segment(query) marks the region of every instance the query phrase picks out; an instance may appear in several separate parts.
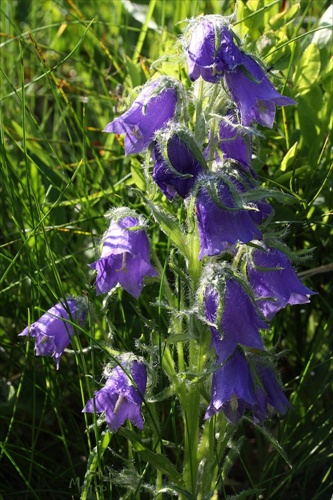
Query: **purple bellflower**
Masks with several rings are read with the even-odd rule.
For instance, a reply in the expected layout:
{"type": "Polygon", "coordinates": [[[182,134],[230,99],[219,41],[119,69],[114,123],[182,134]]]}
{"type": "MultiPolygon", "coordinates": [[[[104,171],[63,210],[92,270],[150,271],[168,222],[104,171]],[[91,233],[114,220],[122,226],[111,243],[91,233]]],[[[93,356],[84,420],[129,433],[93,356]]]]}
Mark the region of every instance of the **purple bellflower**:
{"type": "Polygon", "coordinates": [[[201,184],[196,196],[195,204],[200,240],[200,248],[199,257],[200,261],[204,256],[213,256],[222,252],[237,242],[247,243],[253,239],[262,239],[262,234],[254,222],[251,215],[252,210],[241,209],[237,209],[229,186],[220,179],[215,180],[216,186],[212,190],[206,185],[205,178],[201,177],[200,180],[201,184]]]}
{"type": "Polygon", "coordinates": [[[138,153],[149,146],[153,139],[155,132],[165,126],[168,121],[174,116],[177,104],[177,90],[175,84],[172,86],[169,78],[162,77],[148,82],[144,87],[129,109],[123,114],[111,122],[105,127],[104,131],[109,133],[120,134],[125,134],[125,155],[138,153]]]}
{"type": "Polygon", "coordinates": [[[236,424],[243,415],[246,408],[249,408],[257,403],[254,389],[253,378],[249,366],[243,353],[237,348],[231,357],[227,360],[214,372],[212,382],[212,394],[210,403],[208,407],[204,418],[207,419],[222,410],[231,423],[236,424]]]}
{"type": "Polygon", "coordinates": [[[88,266],[97,271],[96,285],[97,295],[108,292],[119,283],[125,290],[138,299],[143,287],[144,276],[155,277],[157,273],[150,262],[150,247],[148,238],[142,224],[138,218],[131,216],[124,216],[120,218],[113,218],[107,231],[103,239],[101,256],[98,260],[88,266]]]}
{"type": "Polygon", "coordinates": [[[265,368],[258,364],[249,364],[244,354],[240,349],[236,349],[232,355],[219,366],[213,375],[211,400],[205,415],[205,419],[209,418],[220,411],[222,411],[230,422],[235,425],[244,414],[246,409],[251,410],[255,422],[263,422],[267,416],[268,412],[274,409],[280,413],[284,414],[290,405],[280,385],[272,368],[266,367],[265,368]],[[253,369],[256,373],[256,377],[254,376],[253,369]]]}
{"type": "Polygon", "coordinates": [[[253,250],[247,265],[247,273],[249,282],[253,290],[255,295],[258,299],[257,303],[264,316],[270,321],[280,309],[285,308],[288,304],[292,305],[308,303],[309,301],[308,295],[312,295],[315,293],[303,285],[297,276],[287,255],[276,249],[267,247],[262,244],[262,249],[257,248],[253,250]]]}
{"type": "Polygon", "coordinates": [[[241,64],[242,56],[241,52],[233,40],[233,35],[223,23],[219,20],[219,16],[206,16],[198,20],[196,25],[189,27],[190,35],[190,41],[186,51],[189,76],[192,81],[196,80],[201,76],[206,82],[215,83],[222,79],[225,72],[233,70],[238,64],[241,64]]]}
{"type": "Polygon", "coordinates": [[[239,345],[245,348],[257,350],[263,350],[264,348],[259,329],[268,329],[267,324],[260,317],[255,305],[244,288],[236,279],[230,278],[226,283],[224,293],[224,298],[220,297],[220,293],[211,286],[208,286],[205,291],[204,301],[206,318],[212,323],[216,323],[221,299],[222,301],[222,314],[218,329],[211,327],[212,335],[212,344],[218,356],[219,363],[224,362],[234,351],[239,345]]]}
{"type": "Polygon", "coordinates": [[[240,112],[242,125],[249,126],[255,121],[264,126],[272,128],[275,117],[276,105],[283,106],[297,104],[294,100],[288,97],[283,96],[278,92],[270,81],[264,69],[250,56],[243,53],[241,65],[239,65],[232,71],[225,73],[225,82],[232,98],[235,102],[240,112]]]}
{"type": "MultiPolygon", "coordinates": [[[[273,408],[284,414],[289,404],[275,376],[273,369],[259,363],[260,356],[266,361],[265,349],[258,329],[267,329],[268,325],[261,318],[255,304],[237,278],[228,277],[224,285],[219,281],[220,285],[216,289],[211,283],[204,288],[204,307],[206,317],[210,324],[212,335],[211,345],[217,354],[216,369],[213,374],[211,401],[204,418],[208,418],[222,410],[230,422],[236,424],[243,415],[246,409],[252,411],[255,422],[261,422],[266,418],[268,410],[273,408]]],[[[206,279],[208,283],[214,282],[214,268],[211,275],[208,268],[206,279]]]]}
{"type": "Polygon", "coordinates": [[[106,422],[111,432],[115,432],[127,419],[140,429],[144,429],[144,423],[141,411],[144,393],[146,389],[147,377],[146,369],[143,363],[133,359],[131,362],[122,362],[111,371],[103,388],[95,392],[94,397],[88,401],[86,405],[82,411],[92,413],[105,413],[106,422]]]}
{"type": "Polygon", "coordinates": [[[18,336],[25,336],[29,335],[35,339],[35,352],[37,356],[50,356],[55,360],[57,371],[59,368],[60,359],[74,332],[74,327],[71,321],[76,321],[81,327],[85,323],[86,311],[83,301],[72,298],[68,298],[64,303],[59,303],[54,306],[44,314],[35,322],[30,325],[30,327],[26,327],[18,336]]]}
{"type": "Polygon", "coordinates": [[[204,172],[204,168],[191,151],[186,143],[175,133],[167,140],[166,147],[167,158],[164,157],[158,144],[156,141],[152,151],[152,157],[154,162],[153,173],[153,178],[162,191],[169,200],[172,200],[177,194],[183,198],[187,197],[191,191],[196,181],[199,174],[204,172]]]}

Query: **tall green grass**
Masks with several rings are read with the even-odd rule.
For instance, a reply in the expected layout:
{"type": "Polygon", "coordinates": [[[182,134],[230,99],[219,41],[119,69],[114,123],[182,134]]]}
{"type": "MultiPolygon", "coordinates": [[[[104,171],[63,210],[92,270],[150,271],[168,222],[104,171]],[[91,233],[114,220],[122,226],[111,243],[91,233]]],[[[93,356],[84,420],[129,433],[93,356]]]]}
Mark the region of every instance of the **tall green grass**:
{"type": "MultiPolygon", "coordinates": [[[[90,417],[80,412],[101,378],[102,367],[117,350],[143,349],[167,329],[167,313],[155,305],[161,291],[154,283],[137,302],[119,289],[106,308],[95,293],[88,263],[93,261],[105,226],[104,214],[110,207],[129,206],[150,217],[141,200],[131,188],[144,184],[139,158],[124,157],[121,138],[101,133],[104,126],[123,110],[133,87],[143,84],[154,71],[171,70],[181,79],[185,68],[177,62],[178,50],[175,43],[184,19],[204,13],[232,14],[235,2],[217,0],[90,1],[86,0],[2,0],[0,7],[1,22],[0,175],[0,310],[0,431],[1,449],[0,492],[4,498],[79,498],[87,468],[93,473],[84,489],[87,498],[152,498],[156,472],[149,458],[133,446],[133,429],[123,428],[109,440],[88,431],[90,417]],[[63,357],[57,373],[51,359],[34,356],[32,342],[24,343],[17,335],[60,299],[69,294],[89,296],[89,322],[63,357]],[[159,58],[163,58],[153,70],[150,65],[159,58]]],[[[333,253],[332,224],[332,32],[318,22],[330,2],[302,0],[297,10],[295,2],[246,0],[238,2],[237,29],[247,48],[263,57],[275,83],[298,101],[298,107],[279,110],[274,130],[266,132],[255,164],[263,183],[294,194],[299,202],[290,206],[275,206],[279,228],[285,232],[286,242],[295,250],[313,249],[312,257],[304,263],[301,258],[299,270],[309,287],[318,292],[309,305],[291,308],[278,315],[273,324],[271,343],[285,352],[279,366],[293,409],[282,419],[273,418],[260,429],[243,420],[230,447],[230,453],[220,467],[224,482],[220,495],[221,499],[248,489],[260,491],[264,499],[328,499],[333,492],[331,407],[332,395],[332,257],[333,253]],[[287,14],[280,14],[284,5],[290,8],[287,14]]],[[[143,443],[154,452],[157,446],[177,468],[180,464],[182,437],[177,403],[168,399],[159,403],[149,402],[165,384],[160,373],[154,393],[148,394],[146,422],[156,411],[161,425],[158,444],[156,436],[144,435],[143,443]]],[[[163,263],[170,258],[170,244],[152,219],[149,233],[163,263]]]]}

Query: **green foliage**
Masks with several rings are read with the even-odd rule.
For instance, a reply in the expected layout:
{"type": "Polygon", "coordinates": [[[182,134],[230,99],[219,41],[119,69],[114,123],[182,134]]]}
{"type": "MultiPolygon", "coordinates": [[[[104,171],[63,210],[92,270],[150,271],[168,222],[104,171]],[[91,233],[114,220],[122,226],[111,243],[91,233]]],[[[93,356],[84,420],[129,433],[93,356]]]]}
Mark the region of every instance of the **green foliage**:
{"type": "MultiPolygon", "coordinates": [[[[167,498],[183,491],[178,471],[183,445],[178,408],[166,392],[162,372],[156,372],[155,393],[166,394],[158,400],[159,415],[147,401],[145,418],[159,424],[151,435],[124,428],[116,435],[88,433],[88,417],[80,411],[97,386],[108,353],[137,348],[154,350],[151,361],[159,360],[165,339],[173,333],[174,344],[170,342],[173,357],[165,360],[171,378],[175,361],[180,367],[183,354],[179,339],[188,339],[177,331],[167,332],[168,312],[156,299],[163,294],[153,283],[138,300],[144,315],[137,315],[133,298],[117,289],[104,311],[96,297],[89,268],[107,225],[103,215],[112,207],[127,206],[149,215],[141,197],[132,189],[146,183],[138,159],[124,157],[121,137],[101,133],[104,126],[125,109],[133,88],[144,83],[155,72],[171,68],[180,79],[184,70],[173,58],[179,53],[175,43],[186,18],[206,13],[232,14],[235,4],[225,0],[98,0],[48,0],[38,1],[2,0],[0,7],[1,92],[0,105],[0,225],[0,327],[1,491],[5,498],[19,494],[26,498],[140,498],[151,498],[156,489],[167,498]],[[34,357],[32,344],[19,341],[17,335],[60,298],[70,294],[87,295],[91,304],[90,320],[61,361],[59,373],[48,358],[34,357]],[[174,483],[165,487],[162,478],[166,472],[174,483]],[[149,65],[163,57],[153,70],[149,65]]],[[[274,321],[270,342],[287,353],[279,365],[293,408],[284,419],[272,419],[263,430],[244,420],[221,463],[221,498],[257,498],[260,493],[267,499],[327,499],[333,488],[330,411],[332,396],[332,260],[333,251],[332,200],[332,31],[322,17],[330,2],[285,2],[278,0],[238,0],[236,31],[247,49],[263,58],[278,89],[297,100],[297,106],[279,110],[275,126],[257,146],[256,169],[263,183],[284,194],[274,198],[277,224],[292,250],[315,249],[301,273],[309,287],[319,292],[308,305],[281,312],[274,321]],[[284,203],[286,193],[295,195],[299,203],[284,203]]],[[[180,299],[175,306],[181,309],[187,286],[181,278],[181,255],[170,255],[170,241],[176,239],[186,256],[186,242],[167,209],[162,211],[151,205],[150,237],[162,262],[172,261],[175,272],[172,281],[180,299]]]]}

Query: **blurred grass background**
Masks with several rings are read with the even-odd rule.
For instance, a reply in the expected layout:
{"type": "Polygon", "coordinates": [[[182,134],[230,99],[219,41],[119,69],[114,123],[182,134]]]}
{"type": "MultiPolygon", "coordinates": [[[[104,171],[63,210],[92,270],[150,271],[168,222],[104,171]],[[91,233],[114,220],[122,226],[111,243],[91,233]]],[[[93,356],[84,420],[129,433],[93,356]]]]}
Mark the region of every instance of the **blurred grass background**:
{"type": "MultiPolygon", "coordinates": [[[[138,341],[149,344],[148,320],[163,335],[168,315],[152,305],[159,293],[157,284],[149,286],[138,300],[143,316],[136,315],[134,300],[121,291],[103,312],[101,300],[96,298],[88,263],[94,261],[100,238],[107,227],[103,214],[111,207],[128,205],[149,217],[149,213],[130,186],[145,186],[139,158],[125,158],[120,138],[100,133],[106,124],[126,108],[126,100],[134,86],[141,85],[156,71],[149,66],[161,56],[170,56],[156,67],[163,74],[166,70],[183,79],[187,76],[183,65],[174,58],[179,53],[175,43],[184,19],[201,14],[232,14],[236,2],[225,0],[97,0],[2,0],[0,36],[1,71],[0,122],[1,179],[0,186],[0,305],[0,430],[1,452],[0,489],[3,498],[79,498],[89,455],[95,445],[86,428],[85,416],[81,412],[107,359],[105,346],[123,350],[134,349],[138,341]],[[52,360],[33,356],[33,346],[16,337],[27,325],[67,294],[87,295],[91,303],[90,321],[84,334],[77,338],[56,373],[52,360]]],[[[279,110],[273,131],[263,131],[266,138],[258,148],[255,166],[263,183],[295,194],[299,201],[294,206],[276,206],[277,227],[287,230],[286,241],[293,250],[314,249],[312,258],[299,270],[309,287],[318,292],[309,305],[287,309],[276,317],[272,330],[271,344],[287,351],[279,366],[293,409],[282,419],[273,418],[263,431],[244,421],[239,428],[229,458],[234,467],[223,464],[225,484],[221,499],[247,488],[260,488],[264,499],[329,499],[333,491],[332,452],[332,281],[333,262],[332,215],[332,31],[322,17],[330,5],[330,1],[239,0],[236,31],[245,40],[245,47],[263,58],[276,85],[298,101],[297,107],[279,110]],[[266,430],[277,438],[289,461],[291,468],[266,438],[266,430]]],[[[112,437],[110,449],[98,463],[87,498],[127,498],[113,471],[121,470],[126,463],[129,487],[139,479],[145,486],[139,498],[151,498],[155,472],[131,447],[121,433],[112,437]]],[[[176,451],[170,452],[177,466],[179,441],[179,419],[175,402],[166,401],[159,411],[166,439],[173,443],[176,451]]],[[[151,219],[150,236],[163,264],[169,260],[170,244],[151,219]]]]}

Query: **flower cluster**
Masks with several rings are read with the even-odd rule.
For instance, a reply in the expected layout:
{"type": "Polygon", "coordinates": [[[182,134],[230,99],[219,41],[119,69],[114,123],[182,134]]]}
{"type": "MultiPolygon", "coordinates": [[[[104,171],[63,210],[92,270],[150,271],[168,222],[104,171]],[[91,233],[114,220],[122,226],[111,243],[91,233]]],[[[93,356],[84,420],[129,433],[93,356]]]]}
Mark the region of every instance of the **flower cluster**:
{"type": "MultiPolygon", "coordinates": [[[[128,111],[107,125],[105,131],[111,133],[125,133],[125,154],[149,151],[152,167],[151,178],[171,203],[177,196],[184,201],[197,226],[200,246],[196,259],[206,262],[226,252],[242,265],[241,270],[222,265],[223,272],[207,272],[207,266],[203,275],[204,291],[203,295],[204,313],[211,327],[212,338],[211,345],[216,354],[216,367],[212,379],[212,396],[205,419],[222,410],[232,423],[237,423],[248,408],[256,421],[263,422],[269,409],[273,408],[282,413],[286,411],[288,402],[276,378],[275,371],[267,361],[271,356],[264,346],[260,331],[268,328],[268,323],[277,311],[289,304],[305,303],[312,292],[299,281],[286,254],[274,248],[268,248],[264,242],[265,225],[273,215],[273,210],[260,191],[257,176],[251,164],[253,143],[256,133],[256,124],[272,128],[277,106],[296,104],[293,99],[281,95],[274,87],[260,63],[240,48],[237,38],[224,18],[220,16],[205,16],[189,22],[182,39],[190,78],[202,86],[206,83],[216,86],[223,80],[223,87],[218,86],[221,106],[216,108],[213,103],[205,109],[201,101],[193,132],[187,125],[188,111],[184,112],[185,91],[181,84],[167,77],[161,77],[146,84],[128,111]],[[218,287],[207,284],[207,274],[218,287]],[[244,245],[249,251],[243,252],[244,245]]],[[[97,270],[97,293],[106,292],[118,282],[136,298],[142,290],[143,276],[157,276],[149,262],[149,251],[144,232],[123,233],[139,222],[133,216],[112,223],[104,239],[101,258],[90,267],[97,270]]],[[[102,411],[103,404],[98,401],[97,411],[102,411]]]]}
{"type": "MultiPolygon", "coordinates": [[[[124,134],[125,155],[144,153],[148,184],[158,188],[149,190],[150,204],[155,207],[155,190],[169,207],[182,205],[186,211],[189,229],[184,241],[189,244],[184,253],[189,283],[195,277],[189,300],[193,312],[201,309],[200,317],[202,330],[207,333],[207,323],[211,332],[211,351],[214,358],[211,399],[204,418],[223,412],[231,424],[236,424],[247,410],[251,413],[255,422],[262,422],[272,408],[283,414],[290,405],[278,381],[274,367],[274,356],[265,346],[263,334],[276,313],[285,306],[306,303],[313,292],[301,283],[292,267],[289,251],[280,244],[271,229],[266,239],[267,228],[274,214],[273,209],[267,199],[269,193],[261,188],[252,161],[253,145],[259,135],[258,126],[273,127],[277,107],[296,104],[292,98],[281,95],[272,84],[264,68],[256,58],[243,50],[227,19],[220,16],[205,16],[190,21],[182,39],[190,80],[195,83],[190,91],[177,80],[168,76],[161,76],[146,82],[127,111],[109,123],[103,131],[113,134],[124,134]],[[197,269],[204,269],[199,279],[197,269]]],[[[163,280],[151,263],[146,221],[133,210],[118,207],[109,213],[110,224],[102,239],[99,259],[89,265],[96,273],[96,295],[107,294],[119,286],[136,299],[141,295],[146,278],[163,280]]],[[[116,363],[105,375],[106,383],[87,403],[83,412],[104,413],[109,430],[116,431],[128,418],[138,429],[143,429],[142,405],[147,383],[146,364],[133,354],[117,358],[116,363]]],[[[60,358],[74,332],[73,321],[82,326],[85,316],[76,299],[69,299],[63,304],[58,304],[20,334],[36,338],[36,355],[53,356],[58,368],[60,358]]],[[[171,234],[174,226],[169,214],[154,208],[157,221],[164,220],[163,228],[172,241],[180,241],[171,234]]]]}
{"type": "MultiPolygon", "coordinates": [[[[274,376],[273,369],[266,365],[268,354],[265,350],[260,331],[268,328],[267,324],[260,316],[256,305],[241,283],[235,278],[218,279],[218,290],[210,285],[205,286],[204,297],[205,314],[210,323],[218,323],[215,327],[211,327],[212,335],[212,346],[216,353],[217,360],[212,382],[212,395],[210,404],[205,415],[205,419],[222,410],[231,423],[237,423],[247,408],[252,412],[255,420],[261,422],[267,417],[268,408],[274,408],[283,414],[288,406],[288,401],[274,376]],[[219,309],[223,311],[219,316],[219,309]]],[[[213,268],[208,275],[213,283],[221,270],[213,268]]]]}
{"type": "Polygon", "coordinates": [[[249,126],[254,122],[271,128],[274,122],[276,105],[281,106],[296,104],[293,99],[283,96],[274,88],[261,64],[252,56],[242,51],[234,41],[235,36],[226,24],[227,19],[217,16],[204,16],[203,18],[195,19],[189,26],[184,38],[190,78],[194,81],[201,77],[208,82],[217,83],[223,79],[228,90],[240,113],[242,126],[249,126]]]}

